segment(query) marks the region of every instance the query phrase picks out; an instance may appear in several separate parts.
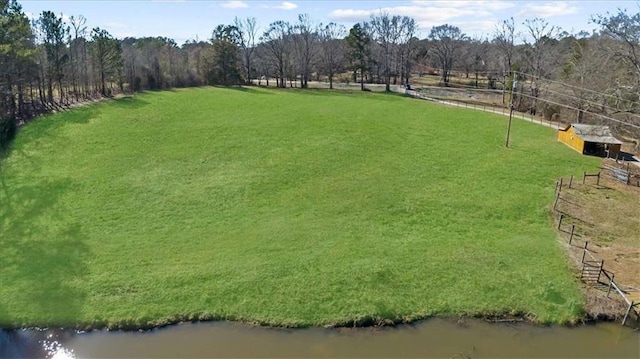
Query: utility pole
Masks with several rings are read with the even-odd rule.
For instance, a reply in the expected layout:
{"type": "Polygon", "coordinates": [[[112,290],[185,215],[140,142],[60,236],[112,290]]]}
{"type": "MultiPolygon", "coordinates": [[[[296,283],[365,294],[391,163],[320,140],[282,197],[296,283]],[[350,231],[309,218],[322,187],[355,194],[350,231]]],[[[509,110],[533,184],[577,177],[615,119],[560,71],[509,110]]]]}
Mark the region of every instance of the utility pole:
{"type": "Polygon", "coordinates": [[[505,147],[509,147],[510,130],[511,128],[512,117],[514,109],[514,92],[517,85],[516,73],[517,72],[513,71],[513,80],[511,92],[510,107],[508,126],[506,140],[505,147]]]}

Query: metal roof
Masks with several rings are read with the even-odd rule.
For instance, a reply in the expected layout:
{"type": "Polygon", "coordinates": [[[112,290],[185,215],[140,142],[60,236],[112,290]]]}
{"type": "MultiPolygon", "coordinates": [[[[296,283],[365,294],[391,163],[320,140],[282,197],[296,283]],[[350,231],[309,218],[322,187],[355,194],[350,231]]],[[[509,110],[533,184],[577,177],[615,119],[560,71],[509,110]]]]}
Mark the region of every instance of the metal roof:
{"type": "Polygon", "coordinates": [[[571,126],[573,127],[576,134],[578,136],[586,142],[591,142],[611,144],[623,144],[623,142],[614,137],[610,130],[608,126],[601,126],[581,124],[572,124],[571,126]]]}

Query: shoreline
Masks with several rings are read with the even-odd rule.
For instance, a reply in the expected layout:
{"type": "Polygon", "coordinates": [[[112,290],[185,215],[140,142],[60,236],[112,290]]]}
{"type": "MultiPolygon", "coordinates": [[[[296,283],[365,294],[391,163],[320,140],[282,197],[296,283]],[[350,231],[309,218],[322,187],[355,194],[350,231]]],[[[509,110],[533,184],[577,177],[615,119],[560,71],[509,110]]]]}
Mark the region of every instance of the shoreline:
{"type": "MultiPolygon", "coordinates": [[[[0,326],[0,330],[10,331],[15,330],[33,330],[40,331],[53,328],[81,332],[104,331],[139,332],[148,332],[185,323],[202,323],[221,322],[241,324],[253,327],[260,327],[278,329],[306,329],[310,328],[341,329],[353,328],[354,329],[393,328],[408,325],[414,325],[434,319],[450,320],[460,322],[467,320],[479,320],[494,324],[505,323],[520,323],[526,325],[545,327],[558,327],[573,328],[588,325],[596,325],[600,323],[609,323],[621,320],[622,315],[607,313],[588,313],[583,316],[564,323],[544,323],[533,319],[530,315],[494,314],[460,315],[456,316],[444,315],[437,315],[422,317],[393,319],[378,317],[367,317],[342,321],[323,325],[289,324],[257,320],[245,320],[228,317],[218,317],[205,313],[196,313],[188,315],[176,316],[170,319],[166,318],[144,323],[129,323],[125,322],[111,323],[76,324],[72,326],[62,325],[25,326],[21,325],[11,326],[0,326]]],[[[640,321],[629,320],[633,325],[628,327],[640,329],[640,321]]]]}

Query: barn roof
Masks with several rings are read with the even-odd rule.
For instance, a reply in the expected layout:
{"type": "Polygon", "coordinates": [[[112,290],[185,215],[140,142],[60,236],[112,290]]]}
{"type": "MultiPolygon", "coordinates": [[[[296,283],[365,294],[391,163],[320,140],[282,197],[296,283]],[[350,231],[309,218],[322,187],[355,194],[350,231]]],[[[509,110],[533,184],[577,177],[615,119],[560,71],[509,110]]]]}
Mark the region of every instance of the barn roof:
{"type": "Polygon", "coordinates": [[[623,142],[614,137],[610,130],[608,126],[601,126],[581,124],[572,124],[571,126],[573,127],[576,134],[586,142],[591,142],[611,144],[622,144],[623,142]]]}

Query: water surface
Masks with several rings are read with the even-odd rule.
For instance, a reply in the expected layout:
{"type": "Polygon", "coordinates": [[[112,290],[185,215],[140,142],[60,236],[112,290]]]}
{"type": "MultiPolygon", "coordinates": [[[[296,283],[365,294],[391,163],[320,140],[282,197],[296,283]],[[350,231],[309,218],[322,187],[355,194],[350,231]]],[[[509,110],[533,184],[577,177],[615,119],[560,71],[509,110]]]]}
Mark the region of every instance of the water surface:
{"type": "Polygon", "coordinates": [[[468,319],[460,322],[444,319],[432,319],[413,325],[404,325],[393,328],[287,329],[256,327],[238,323],[215,322],[203,323],[186,323],[146,332],[95,331],[88,333],[78,333],[66,330],[25,330],[0,332],[0,357],[97,358],[257,358],[299,358],[348,357],[387,358],[391,357],[484,358],[640,358],[640,333],[615,323],[602,323],[571,328],[561,327],[546,327],[520,323],[492,323],[468,319]]]}

